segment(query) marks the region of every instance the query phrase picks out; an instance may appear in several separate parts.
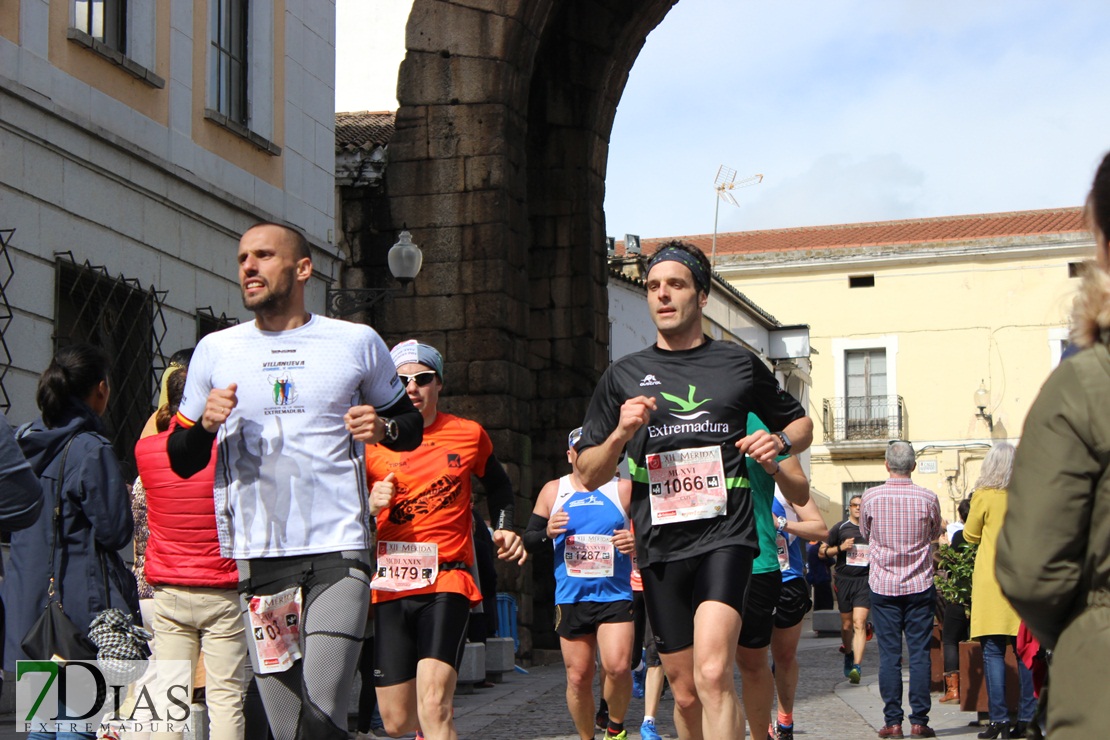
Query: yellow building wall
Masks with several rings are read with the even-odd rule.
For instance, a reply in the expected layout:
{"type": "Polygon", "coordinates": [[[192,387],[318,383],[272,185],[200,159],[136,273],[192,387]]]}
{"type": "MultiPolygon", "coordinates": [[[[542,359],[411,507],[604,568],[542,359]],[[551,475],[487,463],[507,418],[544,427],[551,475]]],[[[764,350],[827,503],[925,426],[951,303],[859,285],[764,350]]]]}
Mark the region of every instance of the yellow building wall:
{"type": "Polygon", "coordinates": [[[835,455],[824,441],[823,401],[846,395],[836,372],[846,343],[854,348],[887,346],[888,393],[904,400],[904,435],[918,451],[919,468],[935,466],[936,472],[916,472],[914,481],[940,494],[945,517],[952,519],[957,501],[971,491],[982,458],[992,440],[1018,441],[1027,411],[1052,367],[1078,280],[1069,277],[1068,263],[1081,260],[1091,251],[1076,249],[1068,252],[1006,260],[975,258],[940,261],[924,257],[914,261],[799,268],[783,263],[741,271],[719,268],[736,288],[780,318],[810,324],[813,370],[811,414],[816,424],[811,473],[814,487],[831,498],[835,514],[844,503],[841,493],[846,482],[882,481],[887,478],[880,444],[861,460],[835,455]],[[982,381],[990,392],[994,431],[975,415],[974,395],[982,381]],[[874,275],[874,287],[849,288],[849,276],[874,275]]]}
{"type": "Polygon", "coordinates": [[[18,44],[19,40],[20,3],[16,2],[5,2],[0,5],[0,36],[18,44]]]}

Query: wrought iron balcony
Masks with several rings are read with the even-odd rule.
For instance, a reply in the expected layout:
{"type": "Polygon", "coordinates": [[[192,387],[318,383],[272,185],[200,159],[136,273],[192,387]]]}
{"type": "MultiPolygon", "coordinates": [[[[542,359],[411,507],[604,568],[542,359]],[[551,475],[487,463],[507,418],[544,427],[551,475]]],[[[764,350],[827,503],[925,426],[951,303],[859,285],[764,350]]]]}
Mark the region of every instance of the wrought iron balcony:
{"type": "Polygon", "coordinates": [[[904,403],[901,396],[873,396],[869,397],[841,397],[823,400],[824,442],[829,443],[883,441],[903,438],[905,417],[904,403]]]}

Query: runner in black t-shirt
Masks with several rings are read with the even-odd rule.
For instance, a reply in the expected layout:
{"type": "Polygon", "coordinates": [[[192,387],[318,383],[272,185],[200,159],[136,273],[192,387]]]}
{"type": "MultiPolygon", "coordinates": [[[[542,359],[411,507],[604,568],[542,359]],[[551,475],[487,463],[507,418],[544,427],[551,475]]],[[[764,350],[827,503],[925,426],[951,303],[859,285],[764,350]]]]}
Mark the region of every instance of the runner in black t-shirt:
{"type": "Polygon", "coordinates": [[[857,494],[851,497],[849,504],[849,518],[830,528],[827,544],[821,551],[821,556],[836,557],[835,574],[835,585],[838,607],[841,617],[842,651],[844,655],[844,675],[853,683],[859,683],[861,675],[861,666],[866,640],[870,603],[868,552],[868,541],[862,534],[859,525],[859,517],[861,496],[857,494]]]}
{"type": "Polygon", "coordinates": [[[627,452],[633,487],[631,510],[648,614],[675,699],[675,722],[682,739],[742,737],[744,717],[735,693],[731,659],[740,629],[743,598],[757,544],[744,455],[770,465],[778,455],[804,451],[811,443],[813,426],[800,404],[781,389],[770,371],[753,353],[735,344],[713,341],[702,333],[702,311],[708,299],[711,272],[708,261],[699,249],[681,242],[667,242],[654,255],[647,272],[648,306],[657,329],[657,344],[617,361],[602,377],[587,413],[576,466],[581,481],[592,489],[612,478],[622,452],[627,452]],[[745,437],[748,412],[756,413],[774,433],[760,430],[745,437]]]}

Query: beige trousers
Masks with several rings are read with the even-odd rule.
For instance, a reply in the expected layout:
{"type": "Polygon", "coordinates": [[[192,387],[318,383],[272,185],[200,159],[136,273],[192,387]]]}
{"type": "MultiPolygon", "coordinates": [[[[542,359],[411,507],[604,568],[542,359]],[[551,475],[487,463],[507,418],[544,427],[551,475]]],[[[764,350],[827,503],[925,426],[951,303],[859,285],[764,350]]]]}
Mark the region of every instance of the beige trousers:
{"type": "MultiPolygon", "coordinates": [[[[244,740],[243,698],[246,688],[245,664],[247,653],[246,637],[239,597],[234,589],[167,586],[154,586],[154,657],[158,660],[190,660],[193,669],[189,676],[195,675],[198,659],[202,653],[207,676],[205,692],[211,740],[244,740]]],[[[179,738],[180,734],[159,734],[155,738],[179,738]]]]}

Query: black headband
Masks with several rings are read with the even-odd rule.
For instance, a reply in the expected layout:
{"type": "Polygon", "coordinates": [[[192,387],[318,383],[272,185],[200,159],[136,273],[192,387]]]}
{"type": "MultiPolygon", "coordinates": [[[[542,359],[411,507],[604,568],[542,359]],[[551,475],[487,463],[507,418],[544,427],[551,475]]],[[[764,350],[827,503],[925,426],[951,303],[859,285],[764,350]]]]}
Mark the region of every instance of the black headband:
{"type": "Polygon", "coordinates": [[[648,275],[656,264],[666,261],[675,261],[685,266],[690,270],[697,288],[708,295],[710,291],[710,278],[709,273],[697,258],[692,254],[682,249],[674,247],[665,247],[657,252],[652,258],[648,266],[648,275]]]}

